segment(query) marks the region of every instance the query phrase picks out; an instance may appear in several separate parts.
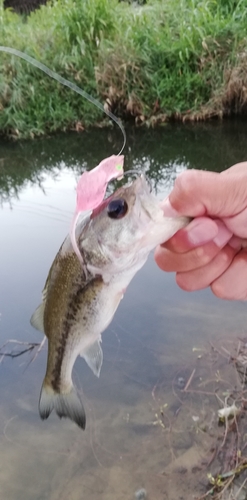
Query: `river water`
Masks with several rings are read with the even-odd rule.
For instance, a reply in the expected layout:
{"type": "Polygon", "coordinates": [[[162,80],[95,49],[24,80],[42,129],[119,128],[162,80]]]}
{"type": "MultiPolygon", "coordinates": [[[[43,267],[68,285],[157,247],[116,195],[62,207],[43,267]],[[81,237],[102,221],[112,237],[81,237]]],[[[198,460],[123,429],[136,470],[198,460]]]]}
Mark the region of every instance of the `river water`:
{"type": "MultiPolygon", "coordinates": [[[[14,357],[0,356],[0,498],[11,500],[97,500],[132,500],[139,489],[144,487],[148,500],[170,500],[198,498],[208,490],[207,476],[219,445],[224,444],[224,427],[218,428],[217,410],[239,383],[235,365],[229,362],[229,352],[234,356],[239,346],[239,339],[247,338],[246,303],[220,301],[208,290],[188,294],[177,287],[174,274],[165,274],[156,267],[152,255],[130,285],[111,324],[103,335],[104,360],[100,379],[94,376],[82,358],[77,360],[73,372],[76,385],[81,391],[87,415],[87,427],[84,433],[71,422],[53,415],[43,423],[38,416],[38,400],[46,364],[47,347],[14,357]]],[[[42,342],[42,335],[31,327],[30,318],[41,299],[41,294],[49,268],[69,228],[75,204],[76,183],[81,172],[92,168],[104,158],[118,152],[121,146],[121,138],[117,131],[99,129],[78,135],[73,133],[32,141],[0,143],[1,246],[0,251],[0,325],[1,345],[12,339],[1,351],[17,354],[29,346],[24,343],[42,342]]],[[[194,168],[219,171],[247,158],[246,122],[230,122],[203,124],[192,126],[170,125],[158,130],[127,130],[126,167],[147,171],[161,199],[168,193],[178,173],[185,169],[194,168]]],[[[217,452],[218,463],[213,467],[223,467],[217,452]]]]}

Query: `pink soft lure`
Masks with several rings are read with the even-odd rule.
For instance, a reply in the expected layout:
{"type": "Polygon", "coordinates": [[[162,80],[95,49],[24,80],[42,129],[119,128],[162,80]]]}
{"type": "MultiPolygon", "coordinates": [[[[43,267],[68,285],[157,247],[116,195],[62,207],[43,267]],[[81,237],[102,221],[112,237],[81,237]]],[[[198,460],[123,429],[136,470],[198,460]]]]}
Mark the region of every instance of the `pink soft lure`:
{"type": "Polygon", "coordinates": [[[103,160],[102,162],[89,172],[84,172],[81,176],[77,185],[77,199],[76,210],[73,218],[70,235],[73,248],[80,261],[82,261],[82,257],[80,253],[76,239],[76,224],[79,217],[83,211],[85,214],[85,220],[92,212],[92,210],[99,206],[103,200],[106,192],[107,185],[112,179],[121,178],[123,174],[124,155],[118,156],[114,155],[103,160]]]}

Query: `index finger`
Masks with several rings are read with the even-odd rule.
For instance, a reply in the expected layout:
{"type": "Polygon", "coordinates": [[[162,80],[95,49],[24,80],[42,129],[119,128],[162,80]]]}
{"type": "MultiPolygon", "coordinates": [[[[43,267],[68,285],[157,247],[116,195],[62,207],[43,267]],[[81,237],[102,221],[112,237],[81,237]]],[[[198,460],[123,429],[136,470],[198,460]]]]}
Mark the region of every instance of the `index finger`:
{"type": "MultiPolygon", "coordinates": [[[[247,163],[235,170],[235,166],[231,168],[228,174],[194,170],[188,170],[180,174],[177,178],[173,189],[169,197],[170,205],[180,214],[193,217],[205,215],[223,217],[228,217],[236,214],[243,210],[247,205],[247,190],[246,186],[247,178],[247,163]]],[[[163,204],[164,209],[165,211],[165,204],[163,204]]]]}

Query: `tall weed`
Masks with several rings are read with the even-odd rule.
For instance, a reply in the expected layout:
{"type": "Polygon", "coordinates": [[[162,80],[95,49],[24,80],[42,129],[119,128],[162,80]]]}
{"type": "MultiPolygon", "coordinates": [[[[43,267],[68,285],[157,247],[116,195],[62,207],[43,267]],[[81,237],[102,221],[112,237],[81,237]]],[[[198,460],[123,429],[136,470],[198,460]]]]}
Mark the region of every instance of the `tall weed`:
{"type": "MultiPolygon", "coordinates": [[[[172,117],[179,118],[200,118],[232,112],[241,112],[242,97],[238,100],[232,88],[229,93],[229,79],[234,80],[229,75],[233,74],[237,95],[245,84],[243,67],[246,51],[247,0],[150,0],[143,6],[115,0],[54,0],[25,18],[3,9],[3,0],[0,0],[0,45],[7,45],[23,51],[47,65],[66,78],[76,83],[122,117],[132,117],[140,121],[152,119],[152,123],[172,117]],[[232,105],[230,95],[234,95],[232,105]]],[[[24,136],[40,135],[54,131],[96,124],[103,119],[102,113],[90,103],[51,79],[25,62],[7,54],[0,53],[0,129],[2,133],[24,136]]]]}

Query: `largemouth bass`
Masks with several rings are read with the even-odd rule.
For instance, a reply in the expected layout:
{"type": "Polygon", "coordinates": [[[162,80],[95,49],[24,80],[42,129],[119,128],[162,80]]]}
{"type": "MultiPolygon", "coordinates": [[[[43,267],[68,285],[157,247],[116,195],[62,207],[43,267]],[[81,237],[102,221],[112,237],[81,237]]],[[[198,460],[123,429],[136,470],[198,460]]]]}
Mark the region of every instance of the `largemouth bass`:
{"type": "Polygon", "coordinates": [[[165,217],[158,201],[151,193],[149,184],[142,175],[131,183],[120,188],[97,207],[88,218],[77,225],[76,232],[76,242],[82,258],[81,263],[73,249],[69,235],[64,241],[50,269],[43,293],[43,301],[31,318],[32,325],[44,332],[48,339],[48,351],[47,368],[40,395],[39,410],[42,419],[47,419],[54,408],[59,417],[68,417],[84,430],[86,423],[85,411],[79,395],[74,388],[72,380],[72,369],[78,354],[83,357],[95,375],[99,377],[103,359],[101,345],[101,334],[110,323],[128,285],[135,274],[144,264],[150,251],[157,245],[165,241],[188,223],[188,219],[184,217],[172,218],[165,217]]]}

